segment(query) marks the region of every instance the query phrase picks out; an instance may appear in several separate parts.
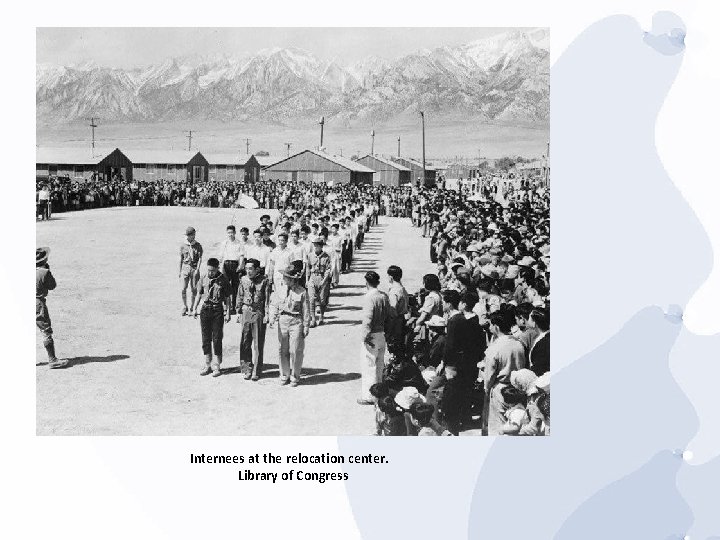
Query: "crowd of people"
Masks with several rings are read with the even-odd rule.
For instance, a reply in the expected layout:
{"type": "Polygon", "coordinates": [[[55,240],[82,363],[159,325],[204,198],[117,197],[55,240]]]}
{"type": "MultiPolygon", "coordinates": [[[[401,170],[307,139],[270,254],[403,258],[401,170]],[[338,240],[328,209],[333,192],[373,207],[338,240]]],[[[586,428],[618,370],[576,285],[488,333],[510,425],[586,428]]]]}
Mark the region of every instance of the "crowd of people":
{"type": "MultiPolygon", "coordinates": [[[[278,327],[280,385],[301,386],[305,339],[312,328],[322,326],[332,288],[339,286],[341,275],[351,270],[354,253],[362,247],[364,237],[382,215],[408,218],[429,244],[428,258],[436,270],[423,276],[423,288],[408,294],[403,285],[403,270],[398,264],[386,268],[383,291],[379,273],[367,272],[360,341],[361,389],[358,404],[374,406],[377,435],[455,435],[472,428],[489,435],[544,435],[549,433],[549,357],[550,295],[549,190],[538,183],[527,182],[503,191],[498,201],[498,188],[489,181],[477,191],[427,188],[265,181],[250,185],[229,183],[181,184],[174,183],[130,184],[118,179],[114,183],[77,185],[51,182],[48,193],[88,193],[98,206],[130,203],[186,204],[210,197],[209,206],[223,206],[243,195],[254,198],[262,207],[279,209],[275,223],[267,213],[253,229],[229,225],[218,256],[205,259],[194,228],[187,227],[185,243],[180,246],[178,271],[182,302],[181,315],[200,318],[204,364],[200,375],[221,376],[223,325],[234,317],[242,326],[240,352],[243,378],[257,382],[263,375],[263,352],[267,327],[278,327]]],[[[38,325],[46,337],[52,335],[45,300],[49,272],[38,267],[38,325]]],[[[52,347],[52,356],[51,367],[59,366],[52,347]]]]}
{"type": "MultiPolygon", "coordinates": [[[[290,199],[295,199],[299,183],[274,179],[252,183],[210,180],[202,182],[165,180],[149,181],[128,181],[120,175],[114,175],[110,180],[95,176],[83,181],[72,180],[68,177],[54,176],[36,179],[36,218],[47,219],[54,213],[118,206],[184,206],[218,208],[240,208],[254,202],[261,208],[274,209],[285,207],[290,199]]],[[[377,188],[373,195],[382,215],[405,217],[410,216],[410,187],[402,189],[377,188]]],[[[313,184],[311,190],[313,197],[322,198],[334,188],[325,184],[313,184]]]]}
{"type": "Polygon", "coordinates": [[[393,265],[387,269],[388,293],[378,290],[380,277],[372,271],[365,276],[369,297],[363,327],[363,382],[360,403],[376,406],[377,433],[385,435],[457,435],[463,430],[476,428],[489,435],[540,435],[549,434],[550,302],[549,190],[541,185],[524,183],[519,189],[505,191],[502,205],[492,196],[498,192],[485,185],[477,198],[464,191],[433,189],[419,191],[412,196],[412,221],[430,241],[429,256],[437,271],[423,276],[423,289],[410,296],[402,285],[402,268],[393,265]]]}

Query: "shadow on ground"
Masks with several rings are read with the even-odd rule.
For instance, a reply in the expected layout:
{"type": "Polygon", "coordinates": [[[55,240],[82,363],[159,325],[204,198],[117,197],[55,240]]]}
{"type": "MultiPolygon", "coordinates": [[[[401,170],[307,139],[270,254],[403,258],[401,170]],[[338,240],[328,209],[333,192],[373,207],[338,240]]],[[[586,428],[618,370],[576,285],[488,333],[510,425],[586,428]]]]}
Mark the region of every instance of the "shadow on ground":
{"type": "Polygon", "coordinates": [[[97,363],[112,362],[120,360],[128,359],[130,356],[122,354],[118,354],[116,355],[111,355],[102,357],[100,356],[85,356],[79,357],[67,358],[68,362],[68,367],[72,367],[85,364],[92,363],[97,363]]]}
{"type": "Polygon", "coordinates": [[[361,375],[358,373],[353,372],[349,373],[326,373],[312,376],[307,374],[305,368],[303,368],[303,376],[301,384],[303,386],[351,381],[360,379],[361,375]]]}
{"type": "MultiPolygon", "coordinates": [[[[360,310],[363,308],[360,306],[355,306],[349,305],[345,306],[341,305],[329,305],[326,309],[325,311],[326,313],[330,311],[338,311],[342,310],[349,311],[355,311],[360,310]]],[[[330,317],[326,317],[326,319],[330,319],[330,317]]]]}
{"type": "Polygon", "coordinates": [[[359,325],[361,321],[359,320],[329,320],[324,323],[324,325],[359,325]]]}

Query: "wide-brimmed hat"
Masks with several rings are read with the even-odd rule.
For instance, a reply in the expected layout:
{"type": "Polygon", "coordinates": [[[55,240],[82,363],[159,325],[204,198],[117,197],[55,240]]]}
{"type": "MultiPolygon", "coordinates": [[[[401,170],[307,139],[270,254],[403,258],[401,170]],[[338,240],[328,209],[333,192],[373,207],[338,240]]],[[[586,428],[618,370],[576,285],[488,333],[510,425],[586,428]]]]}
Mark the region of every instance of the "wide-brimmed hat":
{"type": "Polygon", "coordinates": [[[196,231],[194,227],[190,226],[186,228],[185,234],[187,235],[191,235],[196,234],[196,231]]]}
{"type": "Polygon", "coordinates": [[[302,273],[302,261],[293,261],[290,265],[281,272],[283,276],[291,278],[296,279],[300,278],[302,273]],[[298,269],[298,265],[294,264],[298,262],[300,263],[300,267],[298,269]]]}
{"type": "Polygon", "coordinates": [[[433,315],[425,324],[429,327],[443,328],[446,327],[446,320],[442,317],[437,315],[433,315]]]}
{"type": "Polygon", "coordinates": [[[404,410],[409,410],[414,403],[419,402],[425,403],[426,401],[425,397],[421,395],[416,387],[405,387],[395,395],[395,403],[404,410]]]}
{"type": "Polygon", "coordinates": [[[36,250],[36,265],[40,265],[46,263],[49,257],[50,251],[50,247],[37,247],[36,250]]]}
{"type": "Polygon", "coordinates": [[[316,236],[312,238],[311,243],[313,244],[317,244],[324,245],[325,243],[324,238],[321,236],[316,236]]]}

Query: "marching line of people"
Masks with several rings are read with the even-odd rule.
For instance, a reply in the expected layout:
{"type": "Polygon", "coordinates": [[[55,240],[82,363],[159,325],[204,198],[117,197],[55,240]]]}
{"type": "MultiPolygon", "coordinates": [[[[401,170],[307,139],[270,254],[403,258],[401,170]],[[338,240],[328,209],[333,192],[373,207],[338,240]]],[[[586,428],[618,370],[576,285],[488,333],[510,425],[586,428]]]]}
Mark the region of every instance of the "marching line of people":
{"type": "MultiPolygon", "coordinates": [[[[296,386],[302,381],[305,340],[312,328],[322,325],[332,288],[339,285],[341,275],[350,271],[355,250],[362,248],[365,234],[384,212],[381,196],[391,193],[402,198],[413,211],[406,214],[430,241],[430,259],[438,271],[423,276],[423,289],[409,295],[402,284],[403,270],[395,264],[386,269],[387,293],[379,289],[381,278],[375,271],[366,272],[360,333],[360,405],[375,406],[378,435],[453,434],[476,427],[484,434],[540,435],[549,433],[550,308],[549,188],[528,184],[502,202],[469,196],[469,192],[432,188],[405,189],[382,186],[298,184],[288,187],[275,183],[284,193],[275,225],[266,213],[255,230],[229,224],[217,255],[204,261],[204,252],[193,227],[188,227],[180,251],[178,274],[182,301],[181,315],[200,319],[204,363],[201,375],[222,375],[224,325],[234,317],[241,328],[239,361],[243,378],[257,382],[263,375],[263,356],[267,327],[278,329],[280,383],[296,386]]],[[[47,265],[48,248],[37,248],[37,324],[42,333],[51,368],[64,366],[56,357],[45,297],[56,285],[47,265]]]]}

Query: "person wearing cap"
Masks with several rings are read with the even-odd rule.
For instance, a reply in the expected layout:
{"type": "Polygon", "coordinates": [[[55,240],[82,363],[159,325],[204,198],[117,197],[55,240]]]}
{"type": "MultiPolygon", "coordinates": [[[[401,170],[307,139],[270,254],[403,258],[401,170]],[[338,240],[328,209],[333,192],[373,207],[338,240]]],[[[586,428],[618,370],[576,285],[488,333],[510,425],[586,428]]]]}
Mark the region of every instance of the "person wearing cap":
{"type": "Polygon", "coordinates": [[[214,378],[220,375],[220,366],[222,362],[222,346],[224,322],[230,322],[230,305],[232,293],[230,284],[226,277],[220,272],[218,258],[209,258],[207,262],[207,272],[200,281],[198,292],[193,311],[194,317],[200,316],[200,321],[203,353],[205,357],[205,366],[201,373],[202,376],[212,373],[214,378]]]}
{"type": "Polygon", "coordinates": [[[309,332],[310,324],[310,311],[307,291],[298,282],[303,269],[300,261],[294,261],[292,265],[282,272],[284,283],[282,287],[274,293],[270,311],[269,322],[271,327],[278,322],[279,360],[280,384],[284,385],[289,381],[291,386],[296,387],[301,379],[305,340],[309,332]]]}
{"type": "Polygon", "coordinates": [[[246,380],[251,379],[256,382],[260,377],[263,369],[264,347],[269,310],[270,292],[270,287],[267,277],[260,272],[260,264],[258,260],[250,258],[245,261],[245,274],[241,277],[238,288],[236,304],[237,322],[242,324],[240,344],[240,365],[242,374],[246,380]]]}
{"type": "Polygon", "coordinates": [[[360,329],[362,342],[360,351],[361,371],[361,395],[357,402],[362,405],[368,405],[375,404],[368,388],[381,380],[386,346],[385,329],[388,323],[390,315],[390,307],[388,296],[377,288],[381,279],[375,271],[368,271],[365,275],[365,279],[367,291],[364,298],[363,312],[360,329]]]}
{"type": "Polygon", "coordinates": [[[236,230],[235,226],[231,224],[226,227],[227,237],[222,244],[220,261],[223,275],[227,278],[231,285],[232,291],[231,313],[234,312],[238,285],[241,271],[244,266],[245,249],[243,244],[240,240],[236,238],[236,230]]]}
{"type": "Polygon", "coordinates": [[[197,288],[197,284],[200,276],[200,268],[202,259],[203,251],[202,245],[195,238],[196,232],[194,228],[190,226],[185,229],[186,240],[180,247],[179,275],[181,288],[181,295],[183,303],[183,308],[181,315],[187,315],[194,305],[197,288]],[[189,286],[191,294],[190,303],[187,302],[187,290],[189,286]]]}
{"type": "Polygon", "coordinates": [[[312,240],[313,250],[308,256],[307,261],[307,289],[309,298],[310,320],[310,326],[314,327],[318,324],[322,325],[324,322],[324,313],[327,307],[330,291],[330,281],[332,277],[333,268],[330,256],[323,250],[324,240],[322,237],[317,237],[312,240]],[[319,308],[320,314],[316,321],[316,307],[319,308]]]}
{"type": "Polygon", "coordinates": [[[48,292],[55,289],[57,285],[56,281],[50,270],[48,260],[50,251],[50,247],[41,247],[36,249],[36,325],[43,335],[43,344],[47,354],[48,360],[48,364],[51,370],[68,366],[68,360],[59,360],[56,356],[51,320],[47,306],[46,299],[48,292]]]}

